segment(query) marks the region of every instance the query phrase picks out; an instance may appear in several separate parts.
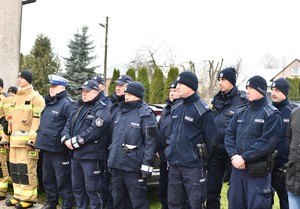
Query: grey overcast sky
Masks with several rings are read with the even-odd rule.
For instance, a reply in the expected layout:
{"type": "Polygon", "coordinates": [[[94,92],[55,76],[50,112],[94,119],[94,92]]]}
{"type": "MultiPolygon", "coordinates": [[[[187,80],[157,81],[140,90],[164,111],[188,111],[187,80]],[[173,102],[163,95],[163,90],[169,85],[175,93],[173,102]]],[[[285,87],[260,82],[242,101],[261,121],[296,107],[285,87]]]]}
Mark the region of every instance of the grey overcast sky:
{"type": "Polygon", "coordinates": [[[98,24],[105,23],[105,17],[109,16],[108,39],[108,68],[119,63],[128,63],[134,59],[138,50],[144,47],[157,51],[157,58],[161,65],[166,58],[172,56],[176,64],[180,65],[191,60],[197,64],[207,60],[219,60],[223,57],[227,66],[233,63],[240,57],[243,61],[243,67],[250,70],[261,67],[261,59],[266,52],[278,59],[281,67],[300,57],[300,45],[299,0],[253,0],[249,1],[237,0],[211,0],[207,1],[201,0],[153,0],[149,1],[141,0],[111,0],[107,1],[101,0],[38,0],[34,4],[23,5],[23,11],[21,45],[21,51],[24,55],[29,53],[38,34],[42,33],[50,38],[55,53],[62,57],[69,57],[67,44],[74,34],[85,25],[89,27],[89,33],[96,47],[94,53],[98,57],[94,65],[101,65],[98,71],[103,73],[104,41],[105,29],[98,24]]]}

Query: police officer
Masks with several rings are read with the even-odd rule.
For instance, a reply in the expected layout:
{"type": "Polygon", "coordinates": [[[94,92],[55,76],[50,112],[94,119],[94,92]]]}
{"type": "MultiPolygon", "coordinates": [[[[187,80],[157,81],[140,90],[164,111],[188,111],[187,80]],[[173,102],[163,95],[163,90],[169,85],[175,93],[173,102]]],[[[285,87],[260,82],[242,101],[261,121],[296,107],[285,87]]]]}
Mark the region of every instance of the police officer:
{"type": "Polygon", "coordinates": [[[104,162],[107,158],[105,148],[105,142],[107,139],[107,128],[109,124],[109,111],[105,103],[100,100],[98,92],[99,88],[98,83],[92,80],[88,80],[79,88],[82,92],[82,98],[79,102],[79,106],[69,119],[62,133],[62,137],[61,141],[71,152],[72,186],[78,209],[86,209],[89,205],[91,209],[98,209],[103,207],[103,200],[101,183],[104,167],[103,168],[104,162]]]}
{"type": "MultiPolygon", "coordinates": [[[[116,80],[112,82],[116,84],[115,89],[115,93],[110,96],[111,103],[109,106],[110,111],[111,115],[111,121],[114,121],[117,112],[121,103],[125,101],[125,94],[124,90],[128,83],[132,82],[132,78],[130,76],[126,75],[122,75],[116,80]]],[[[108,171],[106,177],[106,184],[105,188],[106,190],[104,195],[106,203],[106,205],[107,209],[112,209],[113,207],[113,202],[111,194],[111,191],[108,189],[111,188],[111,175],[108,171]]],[[[114,127],[114,123],[110,123],[109,130],[108,144],[107,149],[110,145],[112,140],[112,132],[114,127]]],[[[131,203],[128,197],[125,204],[127,209],[131,209],[132,207],[131,203]]]]}
{"type": "Polygon", "coordinates": [[[45,97],[46,105],[41,115],[41,120],[39,128],[35,147],[43,151],[43,186],[47,195],[46,203],[41,209],[56,209],[56,205],[58,205],[59,195],[62,197],[62,209],[71,209],[74,201],[71,179],[71,164],[68,149],[61,144],[61,133],[71,113],[75,109],[75,104],[73,100],[67,96],[66,86],[68,81],[63,77],[56,75],[49,75],[48,77],[50,82],[49,93],[50,94],[45,97]]]}
{"type": "Polygon", "coordinates": [[[91,80],[93,80],[97,82],[99,86],[98,85],[99,89],[99,95],[100,95],[99,97],[102,101],[108,105],[112,104],[111,103],[110,97],[106,96],[105,93],[105,82],[103,77],[96,75],[98,76],[93,76],[91,80]]]}
{"type": "MultiPolygon", "coordinates": [[[[8,171],[7,162],[7,157],[8,153],[6,149],[2,147],[0,147],[0,200],[4,200],[6,196],[7,192],[9,175],[8,171]]],[[[1,77],[0,80],[0,127],[0,142],[2,138],[3,131],[7,132],[8,124],[6,119],[7,113],[4,106],[6,102],[5,101],[8,96],[9,95],[5,93],[3,89],[4,85],[3,79],[1,77]]]]}
{"type": "Polygon", "coordinates": [[[229,205],[229,209],[246,208],[252,209],[257,208],[270,208],[272,195],[274,190],[271,186],[271,176],[272,154],[282,132],[282,118],[280,113],[274,106],[269,104],[266,96],[267,86],[266,80],[260,76],[253,76],[246,82],[246,91],[249,103],[238,108],[230,122],[225,134],[225,146],[232,163],[232,170],[228,194],[229,205]]]}
{"type": "Polygon", "coordinates": [[[159,167],[160,169],[159,184],[159,198],[161,202],[162,206],[162,209],[168,209],[167,193],[168,181],[168,167],[165,155],[164,153],[167,146],[168,141],[171,131],[171,108],[174,103],[180,98],[176,89],[177,82],[175,81],[173,82],[172,82],[169,88],[169,97],[166,101],[166,105],[162,111],[160,119],[158,123],[157,145],[158,149],[158,154],[160,159],[160,163],[159,167]]]}
{"type": "Polygon", "coordinates": [[[220,209],[220,196],[222,188],[223,183],[225,176],[230,176],[231,170],[231,161],[226,151],[224,143],[225,133],[226,127],[228,126],[230,118],[231,118],[235,111],[237,106],[241,105],[247,102],[246,95],[245,91],[239,91],[236,85],[236,72],[234,68],[230,67],[224,69],[220,72],[218,76],[219,86],[219,91],[214,97],[212,103],[212,108],[214,112],[215,116],[215,121],[218,128],[218,133],[220,141],[217,152],[211,161],[208,170],[207,200],[206,205],[207,209],[220,209]]]}
{"type": "Polygon", "coordinates": [[[279,198],[280,202],[280,209],[289,209],[288,197],[285,185],[285,176],[286,170],[284,166],[288,161],[289,145],[286,136],[286,132],[289,120],[291,113],[297,106],[296,104],[290,103],[287,96],[289,92],[290,86],[289,81],[283,78],[276,79],[271,85],[271,94],[272,104],[281,112],[283,119],[283,127],[281,135],[278,143],[277,144],[275,149],[279,152],[275,159],[275,164],[274,168],[272,172],[272,186],[275,190],[279,198]]]}
{"type": "Polygon", "coordinates": [[[206,182],[207,184],[206,167],[209,156],[212,157],[219,143],[218,139],[217,128],[215,122],[213,113],[209,106],[201,100],[197,93],[198,85],[198,80],[195,74],[191,72],[181,72],[178,78],[177,90],[179,95],[182,99],[174,104],[172,107],[171,132],[169,145],[166,149],[166,157],[169,164],[168,204],[169,209],[181,208],[185,208],[186,201],[186,197],[188,198],[189,204],[192,209],[203,209],[205,208],[204,204],[206,199],[206,182]]]}
{"type": "Polygon", "coordinates": [[[124,101],[125,95],[125,94],[124,90],[127,84],[133,81],[131,77],[127,75],[121,75],[118,79],[113,82],[116,84],[115,91],[115,93],[110,96],[110,98],[113,104],[118,104],[116,103],[120,102],[124,101]]]}
{"type": "Polygon", "coordinates": [[[153,169],[154,161],[154,152],[156,144],[155,141],[157,125],[155,115],[147,104],[143,102],[144,90],[144,86],[139,82],[134,82],[128,83],[125,89],[125,102],[122,102],[117,113],[114,121],[111,122],[115,124],[113,131],[111,148],[109,156],[108,166],[111,168],[112,176],[112,195],[114,204],[114,208],[125,208],[128,196],[129,196],[133,209],[142,208],[149,209],[149,204],[147,200],[147,178],[150,177],[153,169]]]}
{"type": "Polygon", "coordinates": [[[3,146],[8,149],[10,147],[9,161],[10,175],[12,179],[14,193],[12,199],[7,199],[6,204],[8,206],[14,206],[19,209],[32,207],[30,206],[37,202],[37,188],[38,184],[37,173],[38,150],[34,148],[38,129],[40,122],[40,115],[45,105],[45,101],[43,97],[34,90],[31,84],[33,80],[32,72],[29,70],[24,70],[19,73],[18,80],[19,90],[12,100],[7,119],[8,119],[10,136],[6,136],[2,139],[9,144],[3,146]]]}

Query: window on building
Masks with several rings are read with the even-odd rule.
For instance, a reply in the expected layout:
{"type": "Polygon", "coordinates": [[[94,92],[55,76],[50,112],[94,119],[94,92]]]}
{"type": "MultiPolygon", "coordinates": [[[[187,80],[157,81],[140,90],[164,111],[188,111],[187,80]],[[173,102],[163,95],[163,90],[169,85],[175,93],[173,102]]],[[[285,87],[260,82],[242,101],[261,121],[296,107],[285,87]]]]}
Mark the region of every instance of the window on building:
{"type": "Polygon", "coordinates": [[[292,70],[292,75],[300,75],[300,71],[299,67],[293,67],[292,70]]]}

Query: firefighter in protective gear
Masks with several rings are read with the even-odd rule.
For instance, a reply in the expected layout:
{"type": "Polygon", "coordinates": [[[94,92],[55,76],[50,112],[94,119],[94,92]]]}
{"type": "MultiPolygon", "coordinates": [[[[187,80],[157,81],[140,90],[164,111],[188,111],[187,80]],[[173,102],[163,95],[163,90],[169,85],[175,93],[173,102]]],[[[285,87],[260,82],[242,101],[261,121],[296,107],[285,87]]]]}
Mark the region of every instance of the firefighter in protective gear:
{"type": "MultiPolygon", "coordinates": [[[[0,200],[6,199],[5,198],[7,193],[8,183],[8,178],[9,176],[7,164],[7,157],[8,153],[6,149],[2,147],[0,147],[0,200]]],[[[3,81],[0,77],[0,125],[0,140],[1,140],[3,132],[3,131],[7,126],[6,116],[5,114],[4,107],[5,99],[6,99],[8,95],[3,91],[3,81]]]]}
{"type": "Polygon", "coordinates": [[[8,143],[5,148],[10,148],[9,161],[10,171],[10,175],[12,179],[14,193],[12,199],[9,199],[5,202],[7,206],[15,206],[17,209],[28,208],[37,202],[37,188],[38,184],[37,173],[38,150],[34,148],[37,132],[36,134],[40,121],[40,115],[45,105],[45,101],[42,96],[35,91],[32,86],[32,74],[30,70],[24,70],[19,73],[18,80],[18,84],[20,88],[16,95],[13,98],[9,110],[8,117],[7,117],[9,125],[8,130],[10,132],[10,136],[4,136],[2,140],[8,143]]]}

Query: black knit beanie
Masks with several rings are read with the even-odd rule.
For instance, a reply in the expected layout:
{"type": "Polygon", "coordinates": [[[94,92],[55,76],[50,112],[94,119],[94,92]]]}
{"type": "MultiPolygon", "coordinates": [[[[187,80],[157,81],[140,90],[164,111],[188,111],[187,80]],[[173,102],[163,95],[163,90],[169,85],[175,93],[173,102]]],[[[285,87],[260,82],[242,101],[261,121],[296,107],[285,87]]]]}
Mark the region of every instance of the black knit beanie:
{"type": "Polygon", "coordinates": [[[24,70],[20,72],[19,75],[21,77],[26,80],[29,84],[32,84],[33,76],[32,77],[32,72],[29,70],[24,70]]]}
{"type": "Polygon", "coordinates": [[[139,98],[143,99],[144,95],[144,87],[142,83],[137,81],[133,81],[133,82],[128,83],[124,90],[124,91],[133,95],[139,98]]]}
{"type": "Polygon", "coordinates": [[[246,87],[248,87],[248,86],[253,88],[257,90],[258,92],[264,96],[266,95],[267,87],[267,83],[265,79],[262,77],[257,75],[252,77],[247,81],[246,87]]]}
{"type": "Polygon", "coordinates": [[[280,78],[276,80],[271,84],[271,88],[276,88],[278,89],[287,97],[288,94],[290,89],[290,85],[289,81],[283,78],[280,78]]]}
{"type": "Polygon", "coordinates": [[[220,72],[218,77],[218,81],[221,78],[223,78],[227,80],[234,86],[236,85],[236,72],[235,68],[229,67],[230,68],[226,68],[221,71],[220,72]]]}
{"type": "Polygon", "coordinates": [[[181,83],[187,86],[196,92],[198,88],[198,80],[197,76],[194,73],[187,71],[180,73],[178,79],[177,77],[177,82],[180,83],[181,83]]]}

